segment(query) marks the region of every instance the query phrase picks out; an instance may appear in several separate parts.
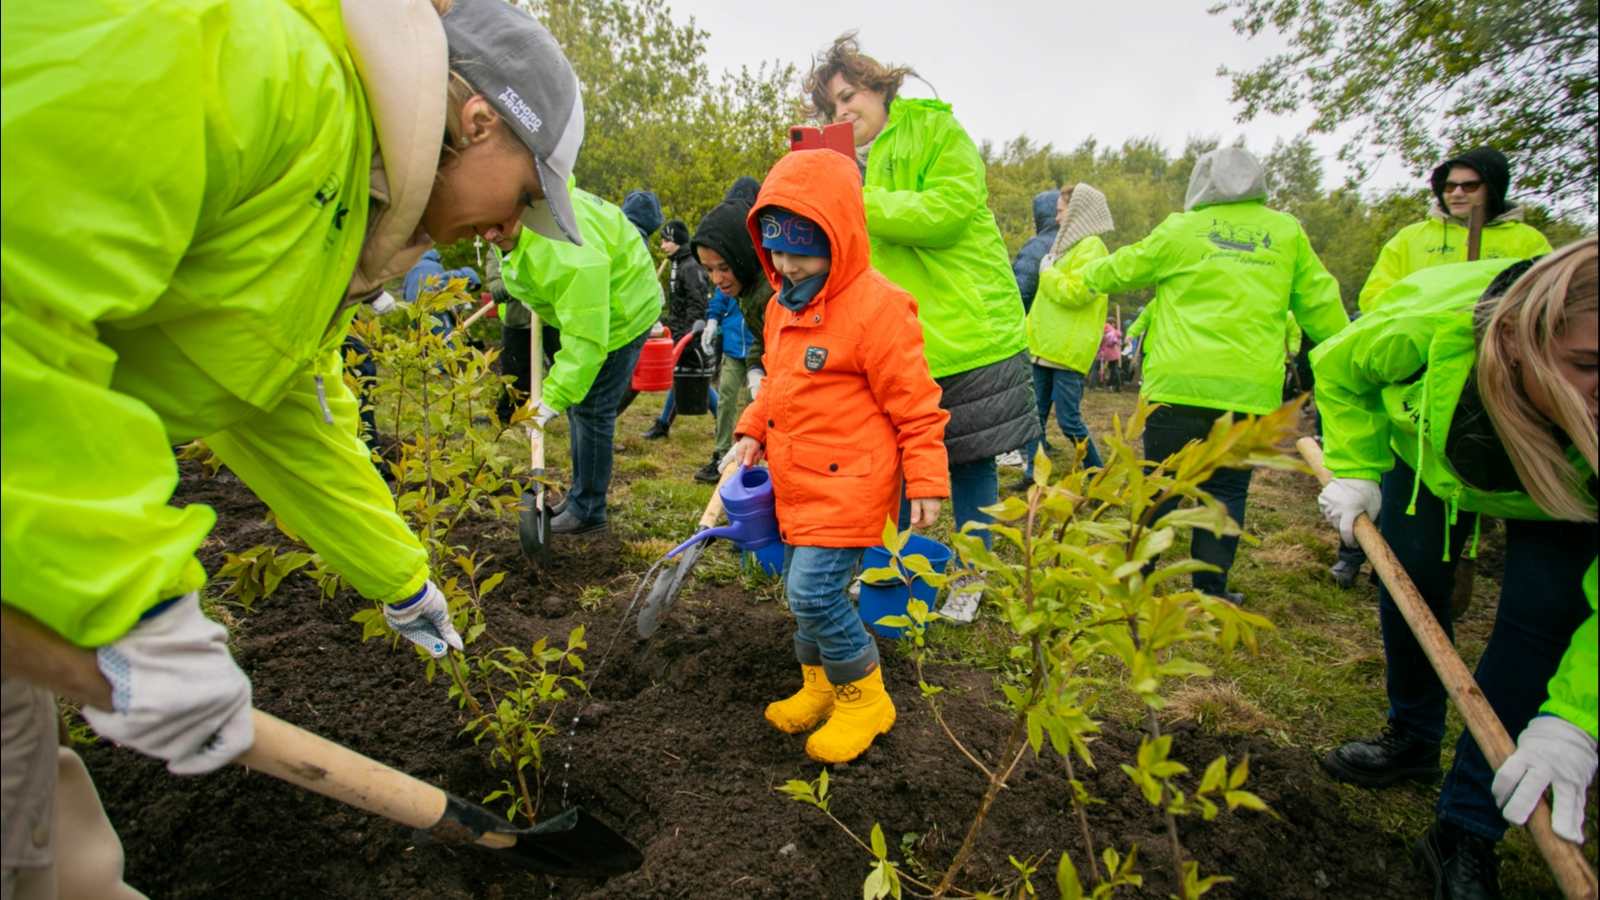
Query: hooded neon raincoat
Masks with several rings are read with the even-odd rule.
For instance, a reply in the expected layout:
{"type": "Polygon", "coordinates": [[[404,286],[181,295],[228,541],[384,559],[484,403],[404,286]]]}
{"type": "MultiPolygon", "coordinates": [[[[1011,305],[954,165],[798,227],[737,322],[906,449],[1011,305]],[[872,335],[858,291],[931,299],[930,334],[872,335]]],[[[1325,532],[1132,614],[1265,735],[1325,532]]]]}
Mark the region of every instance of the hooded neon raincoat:
{"type": "Polygon", "coordinates": [[[624,346],[652,327],[662,313],[663,296],[648,248],[621,209],[588,192],[571,187],[574,214],[585,243],[581,246],[550,240],[523,228],[517,246],[502,262],[502,277],[509,293],[561,333],[561,346],[543,382],[543,401],[559,412],[584,400],[608,354],[624,346]]]}
{"type": "Polygon", "coordinates": [[[941,378],[1005,360],[1026,349],[1024,309],[1004,241],[988,205],[985,166],[972,140],[952,115],[950,105],[936,100],[896,98],[890,105],[888,121],[871,146],[866,164],[864,196],[872,266],[917,298],[932,376],[941,378]]]}
{"type": "Polygon", "coordinates": [[[1255,414],[1269,413],[1282,403],[1285,315],[1292,310],[1307,334],[1321,342],[1348,325],[1336,282],[1318,259],[1297,219],[1264,206],[1265,183],[1258,163],[1243,150],[1224,147],[1198,160],[1184,212],[1171,215],[1143,240],[1088,264],[1083,275],[1088,287],[1105,295],[1156,286],[1143,353],[1144,393],[1151,400],[1255,414]]]}
{"type": "MultiPolygon", "coordinates": [[[[1445,503],[1451,520],[1457,509],[1505,518],[1546,521],[1550,518],[1524,491],[1482,491],[1464,484],[1446,453],[1452,423],[1477,360],[1473,308],[1497,275],[1517,260],[1493,259],[1423,270],[1394,284],[1378,308],[1311,352],[1318,408],[1323,416],[1325,465],[1338,477],[1378,480],[1400,457],[1418,473],[1418,489],[1424,486],[1445,503]]],[[[1596,734],[1596,619],[1593,614],[1576,633],[1550,686],[1550,698],[1542,708],[1596,734]]],[[[1592,609],[1595,605],[1593,566],[1583,584],[1592,609]]],[[[1569,448],[1569,458],[1584,472],[1588,466],[1569,448]]]]}
{"type": "MultiPolygon", "coordinates": [[[[1428,219],[1403,228],[1385,244],[1359,296],[1358,305],[1364,314],[1378,308],[1386,291],[1401,279],[1422,269],[1466,261],[1467,226],[1464,222],[1446,213],[1434,203],[1428,219]]],[[[1524,210],[1518,205],[1486,224],[1481,235],[1480,259],[1529,259],[1552,252],[1551,246],[1543,234],[1522,222],[1524,210]]]]}
{"type": "Polygon", "coordinates": [[[205,505],[169,506],[178,474],[171,446],[199,438],[365,596],[391,602],[417,593],[427,577],[425,553],[398,514],[358,435],[358,407],[343,383],[339,347],[354,309],[339,312],[363,245],[373,153],[373,122],[346,40],[337,3],[252,0],[193,0],[158,4],[6,4],[4,39],[3,342],[4,598],[77,644],[94,647],[118,638],[156,602],[200,587],[206,577],[194,554],[216,519],[205,505]]]}

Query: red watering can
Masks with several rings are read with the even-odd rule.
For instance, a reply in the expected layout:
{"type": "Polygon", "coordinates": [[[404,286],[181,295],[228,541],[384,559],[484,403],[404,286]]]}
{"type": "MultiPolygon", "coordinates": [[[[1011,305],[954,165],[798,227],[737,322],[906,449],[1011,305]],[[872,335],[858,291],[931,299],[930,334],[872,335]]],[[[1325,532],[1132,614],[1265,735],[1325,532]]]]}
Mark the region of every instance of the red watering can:
{"type": "Polygon", "coordinates": [[[674,345],[670,330],[664,328],[661,336],[647,339],[643,346],[631,380],[631,389],[640,392],[667,391],[673,388],[673,371],[682,352],[695,335],[686,335],[674,345]]]}

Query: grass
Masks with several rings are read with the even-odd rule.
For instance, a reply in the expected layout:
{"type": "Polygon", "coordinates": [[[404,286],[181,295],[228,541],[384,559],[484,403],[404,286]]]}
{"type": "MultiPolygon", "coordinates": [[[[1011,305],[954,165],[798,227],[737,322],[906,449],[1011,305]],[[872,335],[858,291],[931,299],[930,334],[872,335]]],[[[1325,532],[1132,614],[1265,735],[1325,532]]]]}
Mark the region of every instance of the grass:
{"type": "MultiPolygon", "coordinates": [[[[1171,713],[1192,716],[1204,728],[1218,733],[1263,733],[1280,744],[1303,747],[1319,755],[1347,739],[1377,734],[1385,722],[1387,707],[1376,588],[1363,577],[1354,589],[1340,590],[1326,573],[1335,558],[1337,539],[1316,509],[1316,481],[1306,474],[1262,470],[1255,475],[1245,525],[1250,541],[1241,546],[1230,587],[1244,593],[1250,608],[1271,620],[1278,629],[1263,633],[1258,656],[1199,648],[1192,656],[1214,669],[1213,679],[1171,683],[1171,713]]],[[[643,566],[692,533],[712,490],[691,477],[712,453],[714,422],[710,416],[680,418],[666,440],[647,442],[640,437],[660,410],[662,394],[642,395],[617,423],[620,444],[609,513],[633,564],[643,566]]],[[[1431,824],[1437,788],[1410,786],[1377,792],[1343,787],[1340,796],[1348,815],[1412,842],[1431,824]]],[[[940,659],[1000,675],[1018,667],[1008,656],[1011,643],[987,610],[969,627],[934,625],[929,640],[940,659]]],[[[1508,898],[1554,898],[1559,896],[1536,850],[1521,829],[1512,829],[1501,849],[1503,885],[1508,898]]],[[[759,601],[781,602],[781,586],[720,548],[707,553],[696,570],[697,579],[709,584],[739,584],[759,601]]],[[[1480,570],[1474,605],[1457,624],[1458,648],[1469,667],[1481,656],[1494,622],[1496,573],[1480,570]]],[[[1094,434],[1109,430],[1112,416],[1132,411],[1135,394],[1089,391],[1082,410],[1094,434]]],[[[1130,726],[1140,714],[1118,691],[1095,715],[1130,726]]],[[[565,424],[554,427],[547,454],[552,468],[563,473],[568,463],[565,424]]],[[[1453,706],[1449,712],[1445,765],[1463,725],[1453,706]]],[[[953,525],[948,504],[928,536],[946,542],[953,525]]],[[[1049,428],[1059,464],[1066,443],[1053,422],[1049,428]]],[[[1179,559],[1188,552],[1187,536],[1181,536],[1170,556],[1179,559]]],[[[1015,470],[1001,470],[1001,485],[1017,479],[1015,470]]],[[[1094,673],[1113,680],[1124,676],[1117,671],[1094,673]]],[[[1588,819],[1592,835],[1596,806],[1591,802],[1588,819]]],[[[1594,863],[1596,842],[1590,841],[1586,853],[1594,863]]]]}

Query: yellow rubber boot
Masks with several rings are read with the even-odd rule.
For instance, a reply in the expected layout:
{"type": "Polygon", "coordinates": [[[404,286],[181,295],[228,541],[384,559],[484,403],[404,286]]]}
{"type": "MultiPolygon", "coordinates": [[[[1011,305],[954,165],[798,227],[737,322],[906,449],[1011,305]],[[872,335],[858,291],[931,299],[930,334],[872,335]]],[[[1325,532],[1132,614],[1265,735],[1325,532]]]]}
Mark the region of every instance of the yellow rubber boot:
{"type": "Polygon", "coordinates": [[[833,713],[825,725],[808,738],[806,748],[807,755],[818,763],[837,763],[851,761],[867,750],[877,735],[888,733],[896,721],[896,710],[883,684],[881,669],[875,668],[870,674],[854,682],[834,686],[833,713]]]}
{"type": "Polygon", "coordinates": [[[789,698],[769,704],[764,717],[778,729],[790,734],[798,734],[809,730],[833,711],[835,704],[834,688],[828,682],[822,666],[802,664],[803,684],[800,690],[789,698]]]}

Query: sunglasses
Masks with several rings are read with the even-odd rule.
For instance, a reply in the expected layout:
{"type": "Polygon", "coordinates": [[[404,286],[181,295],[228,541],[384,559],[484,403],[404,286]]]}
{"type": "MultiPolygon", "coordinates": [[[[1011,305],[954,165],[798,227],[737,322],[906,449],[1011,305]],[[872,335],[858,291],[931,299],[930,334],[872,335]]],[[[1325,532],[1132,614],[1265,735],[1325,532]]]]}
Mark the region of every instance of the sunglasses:
{"type": "Polygon", "coordinates": [[[1448,194],[1454,193],[1458,189],[1465,193],[1470,194],[1476,193],[1483,188],[1484,182],[1480,180],[1459,182],[1449,181],[1445,181],[1443,193],[1448,194]]]}

